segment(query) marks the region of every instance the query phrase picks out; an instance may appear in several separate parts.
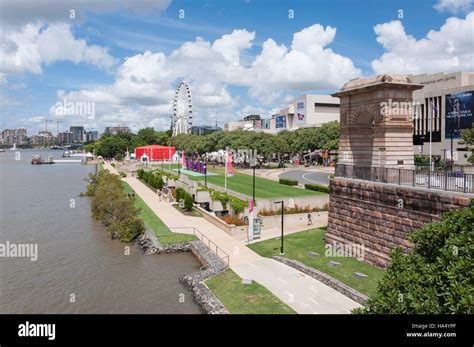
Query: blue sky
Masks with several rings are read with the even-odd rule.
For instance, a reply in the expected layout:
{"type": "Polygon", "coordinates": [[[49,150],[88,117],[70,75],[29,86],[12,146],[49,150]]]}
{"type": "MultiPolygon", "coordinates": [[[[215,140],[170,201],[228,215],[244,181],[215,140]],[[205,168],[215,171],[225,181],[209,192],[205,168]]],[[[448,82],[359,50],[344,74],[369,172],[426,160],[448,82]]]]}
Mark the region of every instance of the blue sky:
{"type": "Polygon", "coordinates": [[[2,44],[0,48],[2,67],[0,71],[2,128],[27,127],[31,133],[41,129],[44,118],[63,120],[63,128],[76,124],[84,124],[91,129],[102,130],[104,126],[128,125],[135,129],[146,126],[167,130],[174,87],[182,78],[190,82],[195,111],[195,124],[213,124],[216,118],[219,125],[250,113],[272,114],[294,97],[307,92],[326,94],[335,91],[350,78],[387,72],[400,73],[415,73],[466,70],[473,70],[472,0],[378,0],[261,1],[251,0],[178,1],[156,0],[130,2],[122,0],[122,7],[109,2],[72,0],[65,5],[57,0],[42,1],[41,9],[31,10],[30,0],[2,0],[2,44]],[[75,102],[94,102],[95,115],[58,115],[54,105],[65,100],[75,102]],[[75,9],[76,19],[69,18],[70,8],[75,9]],[[185,18],[179,18],[180,10],[184,10],[185,18]],[[294,10],[294,18],[289,18],[289,10],[294,10]],[[21,63],[14,63],[19,56],[21,63]]]}

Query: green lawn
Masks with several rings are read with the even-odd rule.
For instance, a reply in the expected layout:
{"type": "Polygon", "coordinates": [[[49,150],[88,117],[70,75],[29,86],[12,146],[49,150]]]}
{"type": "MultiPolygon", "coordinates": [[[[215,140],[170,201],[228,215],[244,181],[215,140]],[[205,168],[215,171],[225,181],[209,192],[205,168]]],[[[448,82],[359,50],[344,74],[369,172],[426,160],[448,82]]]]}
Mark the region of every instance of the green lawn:
{"type": "Polygon", "coordinates": [[[281,301],[263,286],[254,281],[248,285],[242,284],[242,279],[230,269],[227,270],[207,280],[206,283],[211,290],[224,305],[231,314],[294,314],[295,312],[291,308],[281,301]]]}
{"type": "MultiPolygon", "coordinates": [[[[292,187],[281,184],[276,181],[266,179],[260,177],[256,177],[255,182],[255,193],[257,198],[270,198],[287,197],[308,196],[323,195],[324,193],[302,189],[300,188],[292,187]]],[[[234,175],[227,178],[227,189],[244,194],[248,196],[252,196],[253,182],[253,176],[234,171],[234,175]]],[[[209,172],[217,173],[217,175],[207,177],[208,183],[214,184],[223,187],[225,186],[224,168],[216,168],[214,169],[209,169],[209,172]]],[[[189,179],[197,181],[204,181],[204,177],[193,177],[189,176],[189,179]]]]}
{"type": "MultiPolygon", "coordinates": [[[[136,193],[134,203],[135,207],[140,208],[139,216],[144,222],[147,226],[155,235],[158,239],[161,244],[169,244],[173,243],[193,241],[199,239],[194,235],[183,234],[177,233],[172,233],[169,229],[163,222],[148,206],[136,193]]],[[[127,182],[123,182],[124,191],[127,193],[134,191],[127,182]]]]}
{"type": "MultiPolygon", "coordinates": [[[[371,296],[375,294],[378,281],[383,277],[384,270],[349,257],[325,257],[324,238],[325,230],[319,229],[311,229],[311,230],[295,233],[284,237],[284,247],[285,257],[299,261],[306,265],[324,272],[366,295],[371,296]],[[354,272],[361,272],[369,276],[363,279],[358,279],[352,276],[354,272]],[[336,267],[331,267],[326,264],[331,260],[338,262],[342,265],[336,267]],[[317,252],[321,256],[311,257],[307,254],[310,252],[317,252]]],[[[249,245],[250,248],[259,254],[266,257],[271,257],[279,254],[280,250],[280,238],[277,238],[256,243],[249,245]]]]}

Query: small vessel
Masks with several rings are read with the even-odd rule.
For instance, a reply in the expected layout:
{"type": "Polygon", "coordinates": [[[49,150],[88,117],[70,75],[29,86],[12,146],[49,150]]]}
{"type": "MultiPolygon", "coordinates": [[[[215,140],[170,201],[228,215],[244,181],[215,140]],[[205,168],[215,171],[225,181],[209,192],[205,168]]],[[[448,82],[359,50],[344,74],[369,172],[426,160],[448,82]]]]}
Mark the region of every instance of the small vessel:
{"type": "Polygon", "coordinates": [[[11,151],[17,150],[16,143],[14,143],[13,147],[10,148],[11,151]]]}
{"type": "Polygon", "coordinates": [[[0,148],[0,153],[6,152],[7,151],[3,148],[0,148]]]}
{"type": "Polygon", "coordinates": [[[32,157],[31,164],[35,165],[44,164],[54,164],[53,156],[49,155],[47,160],[42,160],[44,159],[40,156],[42,155],[33,155],[32,157]]]}
{"type": "Polygon", "coordinates": [[[70,157],[71,156],[71,152],[67,150],[63,152],[62,157],[70,157]]]}

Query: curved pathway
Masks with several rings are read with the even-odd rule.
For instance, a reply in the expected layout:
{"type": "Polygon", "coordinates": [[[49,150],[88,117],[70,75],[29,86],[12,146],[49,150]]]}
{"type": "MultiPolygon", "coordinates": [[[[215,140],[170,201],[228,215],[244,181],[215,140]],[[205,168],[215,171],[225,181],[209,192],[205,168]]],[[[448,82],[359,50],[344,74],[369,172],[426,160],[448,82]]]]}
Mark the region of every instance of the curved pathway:
{"type": "MultiPolygon", "coordinates": [[[[354,307],[360,307],[359,304],[319,281],[273,259],[262,257],[247,247],[240,241],[232,237],[211,223],[200,217],[185,216],[178,211],[168,203],[159,200],[157,195],[134,176],[122,179],[129,184],[144,201],[171,230],[182,227],[190,228],[194,227],[229,254],[230,260],[230,268],[242,278],[254,280],[267,288],[277,297],[300,314],[324,314],[349,313],[354,307]]],[[[113,173],[117,172],[113,167],[106,163],[104,167],[113,173]]],[[[184,229],[183,232],[191,233],[190,229],[184,229]]]]}

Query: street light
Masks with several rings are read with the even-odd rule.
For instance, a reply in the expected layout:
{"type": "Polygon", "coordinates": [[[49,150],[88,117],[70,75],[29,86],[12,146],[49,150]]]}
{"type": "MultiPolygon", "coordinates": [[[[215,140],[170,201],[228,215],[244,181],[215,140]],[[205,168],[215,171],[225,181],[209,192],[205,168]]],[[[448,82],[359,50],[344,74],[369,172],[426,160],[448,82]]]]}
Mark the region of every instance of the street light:
{"type": "Polygon", "coordinates": [[[205,160],[204,159],[203,168],[205,176],[205,187],[207,187],[207,165],[205,160]]]}
{"type": "Polygon", "coordinates": [[[253,198],[253,202],[255,203],[255,177],[256,163],[254,160],[253,165],[253,196],[252,194],[253,198]]]}
{"type": "Polygon", "coordinates": [[[282,200],[280,201],[273,202],[276,204],[280,204],[281,202],[281,240],[280,251],[280,255],[283,255],[284,253],[284,201],[282,200]]]}
{"type": "Polygon", "coordinates": [[[164,170],[164,159],[165,153],[166,152],[162,151],[162,173],[164,170]]]}

